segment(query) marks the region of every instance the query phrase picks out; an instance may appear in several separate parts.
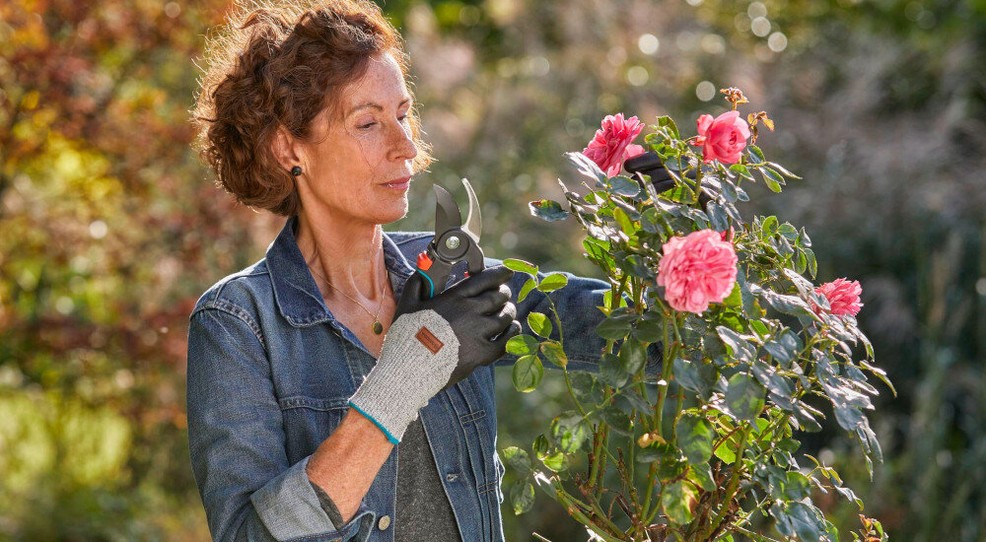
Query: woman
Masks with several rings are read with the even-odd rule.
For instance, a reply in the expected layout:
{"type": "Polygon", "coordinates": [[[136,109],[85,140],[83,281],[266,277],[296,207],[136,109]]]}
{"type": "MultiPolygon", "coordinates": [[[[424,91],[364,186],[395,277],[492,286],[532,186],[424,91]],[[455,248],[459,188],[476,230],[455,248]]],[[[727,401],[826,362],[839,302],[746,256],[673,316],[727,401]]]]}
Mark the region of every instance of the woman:
{"type": "MultiPolygon", "coordinates": [[[[260,262],[215,284],[199,301],[190,319],[187,399],[191,460],[215,540],[502,541],[499,483],[503,470],[496,453],[496,423],[492,366],[531,310],[546,310],[545,296],[534,293],[517,308],[509,299],[524,281],[491,259],[485,271],[467,279],[453,272],[448,291],[422,302],[419,276],[408,262],[424,249],[431,234],[384,233],[380,227],[406,214],[408,182],[430,162],[426,148],[420,141],[401,40],[374,4],[364,0],[327,0],[303,5],[290,2],[242,11],[210,45],[196,111],[203,152],[223,187],[240,202],[287,217],[286,225],[260,262]]],[[[593,332],[604,283],[570,276],[570,286],[551,295],[561,313],[576,317],[564,320],[571,368],[591,368],[602,345],[593,332]]]]}

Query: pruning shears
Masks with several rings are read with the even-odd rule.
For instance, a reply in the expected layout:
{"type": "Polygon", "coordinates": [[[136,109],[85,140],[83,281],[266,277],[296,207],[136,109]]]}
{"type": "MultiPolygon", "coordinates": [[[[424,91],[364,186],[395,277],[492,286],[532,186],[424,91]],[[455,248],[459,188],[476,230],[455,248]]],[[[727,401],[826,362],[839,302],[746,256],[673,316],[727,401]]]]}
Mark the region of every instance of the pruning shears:
{"type": "Polygon", "coordinates": [[[466,260],[468,268],[467,276],[480,273],[485,268],[484,255],[478,244],[482,228],[480,209],[476,196],[468,180],[463,177],[462,182],[468,195],[469,209],[465,223],[463,223],[458,205],[447,190],[436,184],[434,188],[436,200],[435,236],[424,251],[418,255],[416,272],[420,273],[428,286],[427,295],[429,299],[443,291],[454,264],[466,260]]]}

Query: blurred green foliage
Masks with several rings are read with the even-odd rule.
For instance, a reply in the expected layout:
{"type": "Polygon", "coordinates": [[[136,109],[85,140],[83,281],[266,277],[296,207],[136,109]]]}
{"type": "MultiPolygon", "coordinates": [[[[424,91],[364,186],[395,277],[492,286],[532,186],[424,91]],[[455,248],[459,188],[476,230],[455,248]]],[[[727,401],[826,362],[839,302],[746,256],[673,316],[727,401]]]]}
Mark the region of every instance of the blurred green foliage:
{"type": "MultiPolygon", "coordinates": [[[[494,0],[452,1],[392,0],[383,4],[407,37],[424,124],[440,161],[412,187],[412,212],[397,229],[430,228],[429,184],[470,177],[484,206],[484,248],[495,257],[517,256],[553,268],[592,273],[579,254],[574,225],[546,226],[526,216],[527,200],[560,196],[555,177],[571,177],[561,153],[583,148],[603,115],[620,111],[649,121],[666,112],[683,121],[724,109],[707,91],[737,85],[778,123],[759,143],[804,178],[764,209],[749,209],[808,226],[821,262],[820,280],[846,275],[863,283],[865,306],[859,320],[902,395],[882,400],[872,418],[887,458],[870,483],[850,446],[829,428],[803,440],[840,471],[896,539],[976,541],[986,537],[986,256],[986,64],[986,4],[981,0],[616,0],[604,2],[494,0]]],[[[277,219],[236,206],[217,190],[189,144],[194,136],[187,117],[196,83],[195,59],[208,29],[220,22],[229,4],[224,0],[179,1],[107,0],[94,4],[64,0],[14,0],[0,3],[0,413],[0,540],[203,540],[209,538],[188,466],[183,403],[186,320],[195,298],[213,281],[258,259],[280,225],[277,219]]],[[[517,395],[503,372],[500,446],[529,443],[545,422],[530,414],[549,409],[565,386],[549,374],[537,394],[517,395]]],[[[532,530],[556,541],[585,538],[548,502],[536,501],[534,513],[517,518],[505,513],[508,540],[530,540],[532,530]]],[[[827,505],[850,526],[856,513],[832,495],[827,505]]]]}

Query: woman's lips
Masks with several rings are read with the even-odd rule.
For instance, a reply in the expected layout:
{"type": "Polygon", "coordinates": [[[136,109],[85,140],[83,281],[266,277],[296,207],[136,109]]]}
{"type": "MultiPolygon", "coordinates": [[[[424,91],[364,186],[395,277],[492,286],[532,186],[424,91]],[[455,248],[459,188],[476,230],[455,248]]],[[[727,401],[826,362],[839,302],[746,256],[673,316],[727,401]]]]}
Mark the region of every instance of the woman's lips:
{"type": "Polygon", "coordinates": [[[410,182],[411,177],[409,176],[396,179],[391,181],[383,184],[383,186],[390,189],[399,190],[403,191],[408,189],[410,182]]]}

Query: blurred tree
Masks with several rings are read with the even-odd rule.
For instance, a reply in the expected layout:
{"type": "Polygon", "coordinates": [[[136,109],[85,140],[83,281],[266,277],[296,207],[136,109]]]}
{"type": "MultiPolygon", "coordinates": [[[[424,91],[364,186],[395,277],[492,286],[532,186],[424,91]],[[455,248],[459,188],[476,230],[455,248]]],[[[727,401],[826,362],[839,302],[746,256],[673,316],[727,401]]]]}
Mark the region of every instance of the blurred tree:
{"type": "Polygon", "coordinates": [[[193,134],[187,116],[195,83],[189,60],[200,47],[202,29],[221,20],[223,1],[193,7],[177,3],[110,1],[93,4],[56,0],[0,3],[0,149],[0,373],[0,410],[25,413],[7,420],[0,433],[0,462],[18,481],[0,489],[0,537],[26,540],[159,538],[167,522],[198,517],[181,528],[202,534],[202,515],[188,469],[184,432],[183,373],[187,315],[206,278],[241,266],[259,255],[248,224],[264,225],[216,194],[189,145],[193,134]],[[36,409],[24,409],[26,397],[36,409]],[[17,438],[25,430],[32,438],[17,438]]]}

